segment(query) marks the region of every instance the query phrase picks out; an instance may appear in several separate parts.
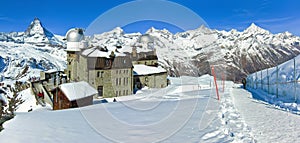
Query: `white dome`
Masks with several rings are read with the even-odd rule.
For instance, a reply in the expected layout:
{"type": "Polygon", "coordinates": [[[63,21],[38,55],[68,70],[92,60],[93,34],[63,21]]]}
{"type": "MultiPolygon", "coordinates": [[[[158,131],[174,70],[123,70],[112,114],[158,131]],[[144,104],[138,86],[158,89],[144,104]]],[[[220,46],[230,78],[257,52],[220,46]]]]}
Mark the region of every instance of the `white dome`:
{"type": "Polygon", "coordinates": [[[75,28],[74,29],[70,29],[67,33],[66,36],[67,42],[79,42],[84,39],[83,29],[75,28]]]}
{"type": "Polygon", "coordinates": [[[153,37],[148,34],[146,34],[142,35],[139,39],[139,43],[153,43],[154,41],[153,37]]]}

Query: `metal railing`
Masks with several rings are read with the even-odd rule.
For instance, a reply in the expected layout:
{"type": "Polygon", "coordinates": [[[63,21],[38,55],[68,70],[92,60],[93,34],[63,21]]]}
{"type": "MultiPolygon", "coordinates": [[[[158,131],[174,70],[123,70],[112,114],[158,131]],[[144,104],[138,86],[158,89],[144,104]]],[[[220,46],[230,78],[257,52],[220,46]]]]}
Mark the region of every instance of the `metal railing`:
{"type": "Polygon", "coordinates": [[[288,62],[278,66],[271,68],[266,69],[252,74],[247,77],[247,87],[249,87],[253,89],[260,89],[268,93],[269,96],[274,95],[278,98],[283,98],[297,102],[300,98],[300,68],[299,70],[300,65],[300,61],[297,61],[295,57],[294,59],[288,62]]]}

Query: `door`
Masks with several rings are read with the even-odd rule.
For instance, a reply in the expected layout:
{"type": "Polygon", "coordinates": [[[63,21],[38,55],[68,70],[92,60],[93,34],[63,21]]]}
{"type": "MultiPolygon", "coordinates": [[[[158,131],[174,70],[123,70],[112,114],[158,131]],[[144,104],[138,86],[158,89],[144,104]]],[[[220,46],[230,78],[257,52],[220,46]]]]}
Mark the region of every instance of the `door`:
{"type": "Polygon", "coordinates": [[[103,86],[98,86],[98,95],[99,97],[103,97],[103,86]]]}

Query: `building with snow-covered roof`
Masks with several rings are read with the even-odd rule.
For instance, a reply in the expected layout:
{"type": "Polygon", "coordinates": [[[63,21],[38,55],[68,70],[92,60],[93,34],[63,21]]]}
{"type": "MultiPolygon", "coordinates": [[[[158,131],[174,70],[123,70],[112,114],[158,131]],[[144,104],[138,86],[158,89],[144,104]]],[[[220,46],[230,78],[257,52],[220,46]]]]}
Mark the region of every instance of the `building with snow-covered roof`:
{"type": "Polygon", "coordinates": [[[111,51],[106,47],[94,46],[96,47],[84,48],[74,48],[80,51],[67,50],[67,68],[65,72],[68,76],[70,81],[85,81],[98,90],[98,97],[111,97],[127,95],[132,94],[133,89],[133,85],[132,78],[133,78],[132,71],[132,63],[131,59],[126,54],[120,53],[116,50],[111,51]]]}
{"type": "Polygon", "coordinates": [[[163,88],[167,86],[167,71],[163,68],[159,66],[158,67],[143,65],[144,64],[140,64],[138,65],[134,65],[133,71],[134,79],[134,89],[141,89],[141,88],[146,86],[150,88],[163,88]]]}
{"type": "Polygon", "coordinates": [[[54,96],[53,99],[53,110],[57,110],[64,109],[79,107],[91,105],[93,104],[93,96],[97,95],[97,90],[95,89],[86,82],[84,81],[80,81],[82,82],[66,83],[62,84],[52,91],[51,91],[54,96]]]}
{"type": "MultiPolygon", "coordinates": [[[[83,42],[84,36],[79,29],[71,29],[67,34],[67,43],[70,43],[67,49],[67,68],[64,72],[68,75],[69,81],[85,81],[98,90],[98,97],[114,97],[118,96],[129,95],[133,93],[133,89],[136,88],[140,89],[144,86],[147,86],[155,88],[159,88],[166,87],[167,83],[166,72],[157,72],[157,70],[162,70],[162,68],[158,67],[158,60],[154,46],[154,38],[147,34],[142,36],[137,40],[138,44],[133,45],[131,54],[129,51],[125,52],[119,52],[123,46],[117,45],[115,47],[97,46],[93,46],[82,48],[80,46],[72,43],[77,42],[83,42]],[[156,72],[144,74],[134,74],[133,69],[133,65],[139,65],[144,64],[147,68],[156,72]],[[148,81],[148,76],[150,80],[148,81]]],[[[138,67],[136,73],[138,73],[138,67]]]]}

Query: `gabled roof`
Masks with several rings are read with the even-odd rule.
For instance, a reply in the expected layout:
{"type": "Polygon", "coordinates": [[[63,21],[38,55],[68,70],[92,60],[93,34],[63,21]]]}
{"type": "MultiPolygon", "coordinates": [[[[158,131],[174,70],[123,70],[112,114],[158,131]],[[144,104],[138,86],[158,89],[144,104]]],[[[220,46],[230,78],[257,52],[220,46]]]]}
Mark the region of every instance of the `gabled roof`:
{"type": "Polygon", "coordinates": [[[101,49],[97,48],[90,48],[85,50],[82,52],[83,57],[84,56],[91,57],[104,57],[109,58],[109,55],[112,54],[107,51],[101,51],[101,49]]]}
{"type": "Polygon", "coordinates": [[[84,81],[79,82],[69,83],[61,84],[59,87],[61,90],[70,101],[75,101],[73,100],[81,99],[87,97],[92,96],[98,93],[96,89],[95,89],[86,82],[84,81]]]}
{"type": "Polygon", "coordinates": [[[149,75],[154,74],[167,72],[166,71],[164,68],[160,67],[147,66],[147,65],[140,64],[138,65],[134,65],[133,72],[134,70],[134,75],[149,75]]]}

